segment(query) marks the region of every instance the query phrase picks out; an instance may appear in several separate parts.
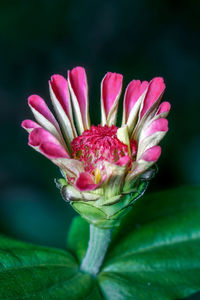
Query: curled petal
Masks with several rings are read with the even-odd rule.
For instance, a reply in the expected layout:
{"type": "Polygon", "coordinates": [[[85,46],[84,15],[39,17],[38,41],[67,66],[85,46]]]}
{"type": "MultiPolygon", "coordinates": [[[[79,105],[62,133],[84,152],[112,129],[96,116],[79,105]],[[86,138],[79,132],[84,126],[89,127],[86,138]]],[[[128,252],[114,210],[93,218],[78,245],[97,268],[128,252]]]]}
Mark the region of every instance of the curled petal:
{"type": "Polygon", "coordinates": [[[97,184],[95,184],[93,177],[89,173],[85,172],[81,172],[75,183],[75,186],[81,191],[87,191],[96,189],[99,185],[97,184]]]}
{"type": "Polygon", "coordinates": [[[39,146],[43,143],[46,142],[50,142],[58,145],[60,144],[58,140],[49,132],[46,130],[42,128],[36,128],[30,133],[29,138],[29,145],[34,146],[39,146]]]}
{"type": "Polygon", "coordinates": [[[132,170],[128,173],[125,179],[125,185],[128,186],[132,183],[131,182],[143,173],[153,165],[159,158],[161,154],[161,147],[159,146],[154,146],[154,147],[147,149],[139,159],[140,160],[137,160],[133,166],[132,170]]]}
{"type": "Polygon", "coordinates": [[[101,88],[101,107],[102,121],[102,125],[106,125],[110,126],[116,123],[116,118],[118,106],[119,99],[122,87],[122,84],[123,76],[120,74],[108,72],[104,77],[102,81],[101,88]]]}
{"type": "Polygon", "coordinates": [[[157,132],[166,131],[168,131],[168,120],[164,118],[159,118],[161,119],[157,119],[150,123],[150,124],[146,129],[145,128],[141,134],[141,139],[152,135],[157,132]]]}
{"type": "Polygon", "coordinates": [[[40,96],[36,95],[31,95],[28,99],[28,103],[35,117],[35,118],[41,126],[50,132],[61,141],[63,141],[62,140],[58,123],[57,122],[53,115],[47,106],[45,102],[40,96]]]}
{"type": "Polygon", "coordinates": [[[165,89],[165,85],[164,81],[162,77],[157,77],[153,79],[152,79],[150,83],[149,84],[148,90],[144,100],[142,109],[140,113],[140,119],[151,110],[155,103],[159,102],[163,93],[165,89]]]}
{"type": "Polygon", "coordinates": [[[169,113],[171,108],[171,104],[168,102],[162,102],[159,107],[156,113],[156,117],[159,117],[166,118],[169,113]]]}
{"type": "Polygon", "coordinates": [[[74,125],[71,106],[70,97],[69,93],[67,80],[62,76],[60,75],[53,75],[50,81],[49,82],[50,94],[53,105],[59,121],[66,139],[68,142],[68,147],[73,138],[77,136],[76,131],[74,125]]]}
{"type": "Polygon", "coordinates": [[[153,147],[154,146],[158,145],[168,131],[168,121],[164,118],[160,118],[152,121],[147,127],[143,129],[139,138],[138,149],[137,155],[137,159],[148,149],[153,147]]]}
{"type": "Polygon", "coordinates": [[[85,71],[85,69],[81,67],[77,67],[68,72],[68,78],[69,86],[72,97],[72,101],[76,118],[76,120],[80,134],[85,130],[90,128],[89,110],[88,103],[88,94],[87,79],[85,71]]]}
{"type": "Polygon", "coordinates": [[[45,142],[40,145],[40,152],[50,159],[65,158],[69,158],[69,156],[65,149],[60,145],[57,145],[53,143],[49,142],[45,142]]]}
{"type": "Polygon", "coordinates": [[[129,83],[129,84],[126,89],[124,98],[123,109],[123,116],[122,125],[127,124],[129,129],[129,133],[131,133],[135,124],[137,119],[137,115],[141,104],[146,94],[148,85],[149,83],[146,81],[141,82],[140,80],[134,80],[129,83]]]}
{"type": "Polygon", "coordinates": [[[28,99],[28,104],[30,105],[31,109],[33,109],[35,110],[40,114],[46,119],[50,122],[56,126],[57,126],[57,123],[53,115],[50,111],[45,102],[40,96],[36,95],[31,95],[28,99]]]}
{"type": "Polygon", "coordinates": [[[44,155],[48,158],[50,159],[57,158],[67,158],[71,157],[69,155],[64,148],[56,138],[49,132],[42,128],[35,128],[29,135],[29,142],[28,144],[44,155]]]}
{"type": "Polygon", "coordinates": [[[163,78],[159,77],[155,77],[157,78],[152,79],[148,86],[148,88],[145,96],[143,101],[142,101],[139,113],[139,115],[137,123],[131,136],[131,140],[132,139],[138,140],[141,130],[143,129],[147,122],[148,122],[154,118],[155,114],[165,88],[165,84],[163,78]]]}
{"type": "Polygon", "coordinates": [[[21,125],[24,129],[30,133],[33,129],[38,128],[42,127],[41,126],[35,122],[31,120],[25,120],[23,121],[22,121],[21,125]]]}
{"type": "Polygon", "coordinates": [[[66,115],[70,118],[72,117],[72,112],[71,108],[70,97],[68,89],[68,85],[67,81],[63,76],[56,74],[52,76],[50,81],[50,85],[55,96],[60,104],[66,115]]]}
{"type": "Polygon", "coordinates": [[[140,159],[145,161],[148,162],[156,162],[159,158],[161,154],[161,147],[159,146],[156,146],[152,147],[145,151],[141,158],[140,159]]]}

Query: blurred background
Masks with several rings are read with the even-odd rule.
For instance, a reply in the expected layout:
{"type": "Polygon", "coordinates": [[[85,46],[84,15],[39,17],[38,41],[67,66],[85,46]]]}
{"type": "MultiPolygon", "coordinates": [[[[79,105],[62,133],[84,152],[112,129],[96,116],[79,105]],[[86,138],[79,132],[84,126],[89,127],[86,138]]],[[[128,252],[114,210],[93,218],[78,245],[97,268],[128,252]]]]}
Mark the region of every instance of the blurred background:
{"type": "Polygon", "coordinates": [[[200,184],[200,102],[198,89],[200,82],[200,2],[196,0],[185,1],[153,0],[128,1],[124,0],[81,1],[51,0],[0,1],[0,100],[1,104],[0,115],[1,144],[0,167],[0,229],[1,233],[42,245],[65,247],[66,234],[72,218],[75,214],[69,205],[64,202],[54,184],[54,177],[60,177],[59,170],[49,161],[27,146],[27,134],[20,126],[21,120],[33,117],[27,105],[27,98],[30,94],[37,93],[49,102],[48,80],[52,74],[57,73],[67,76],[67,70],[79,65],[86,67],[89,84],[90,108],[92,123],[97,124],[100,120],[100,81],[107,71],[118,72],[124,74],[124,86],[133,79],[149,80],[156,76],[163,76],[167,86],[163,99],[171,101],[172,109],[169,119],[170,130],[163,142],[163,152],[158,164],[160,171],[156,178],[152,181],[149,191],[159,190],[184,184],[200,184]]]}

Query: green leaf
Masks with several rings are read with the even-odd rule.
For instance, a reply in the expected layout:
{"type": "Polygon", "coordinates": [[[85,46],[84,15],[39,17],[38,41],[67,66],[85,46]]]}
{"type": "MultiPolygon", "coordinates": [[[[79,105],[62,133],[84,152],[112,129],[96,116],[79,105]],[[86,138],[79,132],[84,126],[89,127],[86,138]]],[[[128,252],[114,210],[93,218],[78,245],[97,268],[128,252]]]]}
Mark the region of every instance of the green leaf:
{"type": "MultiPolygon", "coordinates": [[[[167,191],[154,193],[145,196],[136,202],[132,210],[125,219],[118,232],[116,232],[98,277],[98,281],[105,299],[111,300],[126,299],[153,300],[157,299],[162,300],[176,299],[185,297],[200,290],[200,188],[190,187],[184,187],[167,191]]],[[[76,253],[77,257],[81,260],[86,250],[88,235],[88,225],[81,218],[75,220],[68,240],[70,249],[76,253]],[[78,232],[81,227],[81,239],[78,232]]]]}
{"type": "Polygon", "coordinates": [[[72,255],[65,251],[36,246],[12,240],[4,237],[0,237],[0,299],[3,300],[19,300],[23,299],[40,300],[85,299],[102,299],[99,289],[94,279],[88,275],[79,272],[77,263],[72,255]]]}

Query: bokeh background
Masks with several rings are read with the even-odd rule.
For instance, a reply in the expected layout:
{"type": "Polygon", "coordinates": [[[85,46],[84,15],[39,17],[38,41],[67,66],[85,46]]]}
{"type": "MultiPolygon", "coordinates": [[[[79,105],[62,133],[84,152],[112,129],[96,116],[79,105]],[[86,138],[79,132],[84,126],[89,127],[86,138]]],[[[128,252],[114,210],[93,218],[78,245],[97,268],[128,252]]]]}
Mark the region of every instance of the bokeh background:
{"type": "Polygon", "coordinates": [[[163,143],[163,153],[158,165],[160,170],[150,187],[148,192],[186,184],[200,184],[200,100],[199,95],[200,73],[200,1],[196,0],[185,1],[131,0],[74,1],[60,0],[55,1],[47,0],[0,1],[0,129],[1,133],[0,178],[0,232],[13,237],[38,244],[65,248],[66,233],[72,218],[75,214],[69,205],[64,202],[54,184],[54,178],[60,176],[59,170],[46,159],[27,146],[27,133],[19,126],[23,119],[32,117],[27,105],[27,96],[36,92],[49,102],[48,80],[52,74],[59,73],[66,76],[67,70],[79,65],[86,67],[89,84],[90,108],[92,123],[97,124],[100,120],[100,82],[107,70],[124,74],[124,86],[133,79],[149,80],[156,76],[164,76],[167,87],[163,100],[169,100],[173,106],[169,119],[170,130],[163,143]]]}

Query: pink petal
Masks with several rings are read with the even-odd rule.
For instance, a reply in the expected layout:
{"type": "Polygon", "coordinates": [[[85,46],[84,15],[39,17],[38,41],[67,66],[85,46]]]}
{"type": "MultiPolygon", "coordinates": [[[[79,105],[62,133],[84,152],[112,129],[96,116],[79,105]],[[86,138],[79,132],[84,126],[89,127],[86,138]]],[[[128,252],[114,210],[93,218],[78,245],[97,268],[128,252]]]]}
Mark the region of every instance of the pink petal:
{"type": "Polygon", "coordinates": [[[81,115],[84,128],[85,129],[89,129],[89,122],[90,124],[88,117],[88,96],[87,79],[85,69],[82,67],[77,67],[68,72],[68,77],[70,85],[76,98],[77,99],[80,110],[81,115]]]}
{"type": "Polygon", "coordinates": [[[124,102],[124,106],[126,118],[125,122],[126,122],[128,118],[131,111],[136,103],[140,97],[145,91],[148,86],[148,82],[146,81],[141,82],[140,80],[134,80],[130,82],[126,89],[125,93],[124,102]]]}
{"type": "Polygon", "coordinates": [[[66,79],[63,76],[59,75],[56,74],[51,77],[50,84],[53,91],[55,95],[63,109],[66,114],[71,121],[72,116],[71,105],[70,101],[70,97],[68,87],[68,83],[66,79]]]}
{"type": "Polygon", "coordinates": [[[39,113],[46,119],[50,122],[57,128],[58,126],[57,122],[53,115],[49,109],[45,102],[40,96],[36,95],[31,95],[28,99],[28,103],[30,107],[34,109],[39,113]]]}
{"type": "Polygon", "coordinates": [[[129,156],[124,156],[120,158],[115,164],[119,166],[123,166],[128,165],[131,163],[131,160],[129,156]]]}
{"type": "Polygon", "coordinates": [[[153,162],[157,161],[161,154],[161,147],[159,146],[152,146],[154,147],[150,148],[144,152],[144,153],[140,159],[143,160],[147,161],[148,162],[152,162],[153,160],[153,162]]]}
{"type": "Polygon", "coordinates": [[[144,104],[140,115],[140,119],[144,116],[155,102],[160,98],[163,93],[165,89],[165,85],[164,81],[162,77],[157,77],[153,79],[152,79],[150,83],[149,84],[148,90],[144,100],[144,104]]]}
{"type": "Polygon", "coordinates": [[[46,156],[51,159],[54,158],[70,158],[69,154],[68,154],[64,148],[54,136],[43,128],[35,128],[29,135],[29,145],[36,148],[39,148],[39,151],[46,156]]]}
{"type": "Polygon", "coordinates": [[[55,144],[60,145],[59,141],[49,132],[46,130],[42,128],[36,128],[30,133],[29,138],[29,145],[34,146],[40,146],[42,143],[46,142],[50,142],[55,144]]]}
{"type": "Polygon", "coordinates": [[[21,125],[23,128],[29,132],[30,132],[34,129],[36,128],[40,128],[41,126],[35,122],[31,120],[26,120],[22,121],[21,125]]]}
{"type": "Polygon", "coordinates": [[[152,135],[157,132],[166,131],[168,131],[168,120],[164,118],[161,118],[154,120],[144,132],[144,136],[142,137],[147,137],[152,135]]]}
{"type": "Polygon", "coordinates": [[[81,172],[75,183],[75,186],[81,191],[93,190],[99,186],[99,185],[94,183],[94,179],[93,178],[90,174],[86,172],[81,172]]]}
{"type": "Polygon", "coordinates": [[[169,113],[169,112],[171,108],[171,104],[168,102],[162,102],[159,107],[156,113],[156,115],[158,115],[164,113],[169,113]]]}
{"type": "Polygon", "coordinates": [[[70,158],[68,154],[64,148],[60,145],[57,145],[50,142],[45,142],[40,145],[40,151],[46,156],[50,159],[66,158],[70,158]]]}
{"type": "MultiPolygon", "coordinates": [[[[103,121],[104,125],[105,125],[110,116],[109,116],[113,108],[117,105],[118,105],[119,96],[121,91],[122,85],[123,76],[121,74],[108,72],[104,77],[102,81],[101,90],[101,99],[102,113],[105,115],[101,117],[105,119],[103,121]]],[[[106,124],[109,125],[113,125],[111,124],[106,124]]],[[[115,119],[115,118],[116,117],[112,118],[115,119]]]]}

